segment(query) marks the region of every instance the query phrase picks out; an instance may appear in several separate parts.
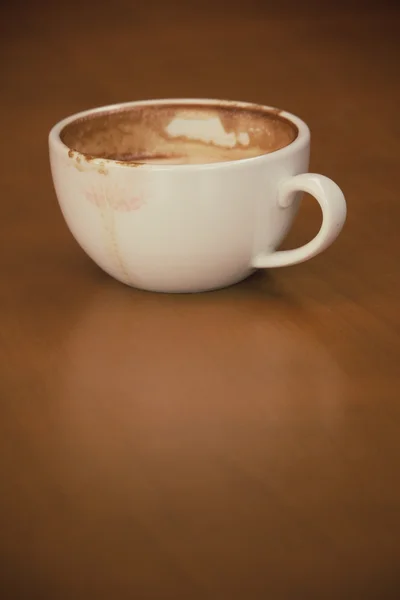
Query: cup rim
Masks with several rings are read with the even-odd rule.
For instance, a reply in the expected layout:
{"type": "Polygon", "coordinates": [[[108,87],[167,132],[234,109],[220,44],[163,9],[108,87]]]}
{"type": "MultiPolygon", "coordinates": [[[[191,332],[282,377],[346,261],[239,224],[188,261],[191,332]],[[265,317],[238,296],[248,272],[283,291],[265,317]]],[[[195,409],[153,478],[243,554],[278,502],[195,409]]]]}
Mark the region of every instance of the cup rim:
{"type": "Polygon", "coordinates": [[[236,166],[252,163],[272,161],[283,158],[287,155],[304,147],[309,143],[310,135],[309,127],[302,119],[287,111],[275,107],[244,101],[225,100],[206,98],[161,98],[159,99],[136,100],[91,108],[70,115],[57,122],[51,129],[49,135],[49,142],[50,148],[80,157],[94,164],[125,168],[137,168],[154,171],[189,170],[206,170],[236,166]],[[247,110],[256,110],[265,112],[287,121],[296,127],[298,133],[295,139],[284,147],[265,154],[246,158],[209,163],[177,164],[168,164],[137,162],[125,162],[99,156],[92,157],[71,148],[61,140],[61,131],[68,125],[79,119],[104,113],[125,111],[135,107],[156,106],[162,106],[169,104],[188,106],[193,105],[216,106],[226,108],[237,108],[247,110]]]}

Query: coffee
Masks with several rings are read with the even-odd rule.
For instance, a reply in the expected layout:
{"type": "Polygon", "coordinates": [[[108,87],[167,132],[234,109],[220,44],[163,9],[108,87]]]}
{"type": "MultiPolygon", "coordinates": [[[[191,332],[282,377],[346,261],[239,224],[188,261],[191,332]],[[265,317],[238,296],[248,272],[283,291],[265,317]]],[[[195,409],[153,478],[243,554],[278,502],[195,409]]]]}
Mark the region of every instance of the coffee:
{"type": "Polygon", "coordinates": [[[49,135],[50,163],[57,196],[68,227],[85,252],[107,273],[124,283],[144,289],[163,292],[191,292],[212,290],[239,282],[257,269],[293,265],[312,258],[330,245],[340,232],[346,217],[346,203],[342,192],[331,179],[309,172],[310,133],[306,123],[294,115],[262,106],[221,100],[166,99],[122,104],[90,110],[66,118],[54,125],[49,135]],[[295,217],[302,192],[313,195],[322,209],[323,224],[316,236],[300,248],[278,250],[295,217]]]}
{"type": "Polygon", "coordinates": [[[178,103],[143,105],[114,111],[93,113],[88,117],[78,119],[69,124],[61,131],[60,138],[66,146],[87,156],[114,160],[123,163],[184,164],[204,164],[240,160],[274,152],[292,143],[298,135],[297,127],[288,120],[280,116],[278,111],[257,106],[244,108],[233,104],[212,105],[189,103],[182,104],[178,103]]]}

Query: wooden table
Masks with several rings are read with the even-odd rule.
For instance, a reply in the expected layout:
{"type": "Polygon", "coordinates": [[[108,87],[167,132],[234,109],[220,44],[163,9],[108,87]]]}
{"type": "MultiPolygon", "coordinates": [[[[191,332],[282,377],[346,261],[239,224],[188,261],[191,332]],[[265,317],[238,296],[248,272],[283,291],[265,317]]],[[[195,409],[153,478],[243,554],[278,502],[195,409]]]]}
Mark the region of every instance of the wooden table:
{"type": "MultiPolygon", "coordinates": [[[[232,2],[227,10],[220,2],[165,4],[116,0],[109,4],[69,1],[64,4],[37,2],[35,10],[19,0],[2,4],[1,129],[2,208],[0,222],[0,596],[5,600],[264,600],[383,600],[400,597],[400,321],[399,76],[399,12],[394,3],[379,7],[365,3],[303,3],[232,2]],[[200,295],[167,296],[136,291],[111,280],[87,258],[67,231],[56,201],[48,166],[47,132],[58,119],[88,107],[133,99],[173,96],[227,97],[277,105],[302,116],[313,131],[312,169],[336,179],[348,198],[349,216],[341,237],[328,251],[306,264],[258,274],[232,289],[200,295]]],[[[286,246],[297,246],[313,236],[321,221],[316,203],[307,197],[286,246]]]]}

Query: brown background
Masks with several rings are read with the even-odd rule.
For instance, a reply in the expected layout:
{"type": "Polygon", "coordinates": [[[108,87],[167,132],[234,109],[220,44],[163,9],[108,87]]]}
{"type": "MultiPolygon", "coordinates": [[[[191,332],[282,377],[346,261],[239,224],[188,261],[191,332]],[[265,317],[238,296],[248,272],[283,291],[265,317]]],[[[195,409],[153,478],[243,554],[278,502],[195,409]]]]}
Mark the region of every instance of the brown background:
{"type": "MultiPolygon", "coordinates": [[[[399,12],[395,3],[263,2],[140,2],[115,0],[107,4],[71,1],[64,3],[1,3],[1,47],[0,384],[0,596],[6,600],[208,599],[213,600],[383,599],[400,597],[400,480],[400,330],[399,75],[399,12]],[[195,296],[161,296],[128,289],[104,275],[79,249],[63,222],[52,187],[47,158],[47,132],[57,120],[76,111],[117,101],[170,96],[222,97],[266,103],[297,113],[309,123],[313,134],[312,168],[337,180],[347,196],[349,212],[346,228],[338,241],[322,255],[303,265],[259,274],[232,289],[195,296]]],[[[286,247],[301,244],[315,234],[321,218],[316,203],[307,197],[286,247]]]]}

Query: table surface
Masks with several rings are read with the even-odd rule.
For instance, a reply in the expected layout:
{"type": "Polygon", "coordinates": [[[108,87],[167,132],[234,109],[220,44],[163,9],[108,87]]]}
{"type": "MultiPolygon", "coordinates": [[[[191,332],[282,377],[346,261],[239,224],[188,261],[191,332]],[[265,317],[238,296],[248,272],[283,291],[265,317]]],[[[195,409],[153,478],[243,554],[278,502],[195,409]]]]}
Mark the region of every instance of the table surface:
{"type": "MultiPolygon", "coordinates": [[[[2,6],[1,126],[2,212],[0,223],[0,594],[5,600],[224,599],[373,599],[400,598],[400,435],[400,311],[399,90],[398,64],[400,11],[393,4],[298,3],[232,2],[227,10],[220,2],[141,3],[119,0],[110,3],[36,3],[36,10],[19,0],[2,6]],[[294,267],[259,273],[231,289],[199,295],[160,295],[133,290],[109,278],[86,257],[66,228],[54,195],[48,164],[47,133],[56,120],[85,108],[133,99],[183,96],[243,99],[282,107],[303,117],[312,127],[312,170],[333,177],[345,191],[349,209],[347,225],[337,242],[317,259],[294,267]]],[[[307,196],[285,247],[295,247],[313,236],[321,222],[317,204],[307,196]]]]}

